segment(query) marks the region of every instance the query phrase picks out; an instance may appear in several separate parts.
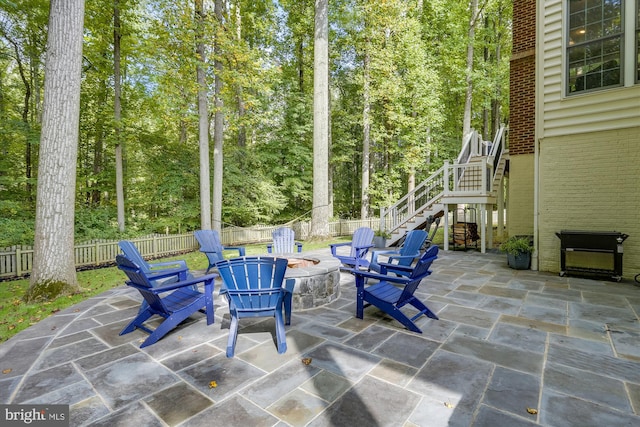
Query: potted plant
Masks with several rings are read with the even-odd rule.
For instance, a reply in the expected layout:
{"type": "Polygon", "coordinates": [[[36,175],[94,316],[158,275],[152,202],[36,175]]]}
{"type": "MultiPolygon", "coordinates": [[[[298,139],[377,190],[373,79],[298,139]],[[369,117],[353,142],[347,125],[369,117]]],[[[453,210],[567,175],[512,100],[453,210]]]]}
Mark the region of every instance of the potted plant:
{"type": "Polygon", "coordinates": [[[531,238],[527,236],[512,236],[500,245],[500,250],[507,253],[508,264],[510,268],[521,270],[529,269],[531,261],[531,253],[533,250],[533,246],[531,242],[531,238]]]}
{"type": "Polygon", "coordinates": [[[374,232],[374,236],[373,243],[376,248],[385,248],[387,247],[386,242],[387,239],[391,237],[391,235],[388,231],[380,229],[374,232]]]}

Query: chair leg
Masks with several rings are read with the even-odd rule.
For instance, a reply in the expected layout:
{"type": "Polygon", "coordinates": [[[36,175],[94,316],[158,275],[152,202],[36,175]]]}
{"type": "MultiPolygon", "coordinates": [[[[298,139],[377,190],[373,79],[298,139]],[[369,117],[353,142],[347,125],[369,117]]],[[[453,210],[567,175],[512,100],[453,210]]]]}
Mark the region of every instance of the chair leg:
{"type": "Polygon", "coordinates": [[[276,336],[278,352],[280,354],[286,353],[287,348],[285,330],[282,314],[280,310],[275,310],[275,320],[276,336]]]}
{"type": "Polygon", "coordinates": [[[137,328],[145,330],[149,330],[142,326],[144,322],[150,318],[153,314],[151,313],[150,308],[147,303],[147,307],[144,310],[140,311],[138,315],[118,334],[123,335],[132,332],[137,328]]]}
{"type": "Polygon", "coordinates": [[[355,282],[356,286],[356,317],[363,320],[364,300],[364,289],[365,279],[360,276],[356,276],[355,282]]]}
{"type": "Polygon", "coordinates": [[[414,322],[410,319],[395,306],[390,306],[382,310],[390,315],[395,319],[402,324],[409,330],[418,333],[422,333],[421,329],[416,326],[414,322]]]}
{"type": "Polygon", "coordinates": [[[227,345],[226,355],[229,359],[234,356],[236,342],[237,338],[238,328],[238,320],[237,316],[233,313],[231,313],[231,318],[229,335],[227,345]]]}
{"type": "Polygon", "coordinates": [[[294,289],[295,285],[295,279],[286,279],[284,286],[285,290],[283,298],[284,317],[286,325],[290,325],[291,321],[292,299],[294,289]]]}
{"type": "Polygon", "coordinates": [[[172,330],[194,312],[194,310],[186,308],[174,313],[163,321],[139,347],[142,348],[155,343],[159,340],[170,331],[172,330]]]}
{"type": "Polygon", "coordinates": [[[430,318],[437,320],[439,320],[439,317],[428,308],[423,302],[418,299],[414,297],[413,299],[408,302],[408,303],[414,307],[419,310],[419,313],[410,320],[414,320],[423,315],[423,314],[430,318]]]}

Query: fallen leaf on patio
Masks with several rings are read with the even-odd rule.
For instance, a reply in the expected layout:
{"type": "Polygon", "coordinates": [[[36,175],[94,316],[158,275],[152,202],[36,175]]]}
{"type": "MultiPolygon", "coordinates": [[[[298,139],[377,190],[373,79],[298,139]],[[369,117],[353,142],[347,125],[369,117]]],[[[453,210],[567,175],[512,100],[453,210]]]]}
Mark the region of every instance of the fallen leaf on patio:
{"type": "Polygon", "coordinates": [[[181,340],[182,338],[182,336],[178,336],[178,340],[181,340]]]}
{"type": "Polygon", "coordinates": [[[538,414],[538,410],[536,409],[527,407],[527,412],[530,414],[534,414],[532,415],[538,414]]]}
{"type": "Polygon", "coordinates": [[[217,386],[217,382],[215,381],[210,381],[209,383],[209,387],[210,389],[218,387],[217,386]]]}
{"type": "Polygon", "coordinates": [[[1,372],[4,374],[10,374],[8,373],[12,372],[12,370],[10,367],[9,369],[5,369],[1,372]]]}
{"type": "Polygon", "coordinates": [[[308,365],[312,362],[312,358],[303,358],[302,361],[303,364],[308,365]]]}
{"type": "Polygon", "coordinates": [[[447,402],[445,402],[444,405],[445,407],[450,408],[450,409],[454,407],[451,403],[447,402]]]}

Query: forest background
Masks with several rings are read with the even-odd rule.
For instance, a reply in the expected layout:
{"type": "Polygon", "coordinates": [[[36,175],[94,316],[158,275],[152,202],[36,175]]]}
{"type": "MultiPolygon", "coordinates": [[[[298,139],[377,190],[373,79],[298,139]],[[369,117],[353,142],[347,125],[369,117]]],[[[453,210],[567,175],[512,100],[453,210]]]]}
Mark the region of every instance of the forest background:
{"type": "MultiPolygon", "coordinates": [[[[85,11],[79,147],[77,164],[75,241],[97,238],[123,238],[155,232],[185,232],[200,228],[199,135],[197,67],[205,71],[210,108],[209,133],[215,134],[214,114],[222,113],[223,155],[222,224],[226,225],[277,224],[311,216],[313,189],[313,76],[314,0],[215,0],[223,13],[216,17],[212,1],[202,1],[204,14],[196,15],[197,3],[165,0],[87,1],[85,11]],[[116,189],[116,151],[122,154],[125,228],[118,223],[116,189]],[[118,10],[118,49],[115,53],[114,14],[118,10]],[[206,61],[202,62],[196,47],[203,40],[206,61]],[[214,99],[216,77],[220,83],[219,104],[214,99]],[[116,117],[116,89],[119,93],[120,117],[116,117]],[[118,77],[113,60],[119,57],[118,77]]],[[[330,213],[335,218],[357,218],[375,214],[380,206],[390,205],[459,152],[465,125],[478,129],[490,140],[499,124],[508,122],[508,64],[511,48],[511,2],[499,0],[329,0],[330,103],[330,213]]],[[[45,0],[0,1],[0,247],[33,242],[49,2],[45,0]]]]}

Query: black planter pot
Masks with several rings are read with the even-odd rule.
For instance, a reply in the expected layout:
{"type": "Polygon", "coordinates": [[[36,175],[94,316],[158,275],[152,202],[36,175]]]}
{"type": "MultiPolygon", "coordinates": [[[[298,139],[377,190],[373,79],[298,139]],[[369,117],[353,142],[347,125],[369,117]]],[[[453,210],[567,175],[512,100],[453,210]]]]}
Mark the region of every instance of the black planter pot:
{"type": "Polygon", "coordinates": [[[524,270],[529,269],[531,261],[531,253],[527,252],[521,252],[516,255],[511,254],[507,254],[508,256],[508,266],[514,269],[519,270],[524,270]]]}

